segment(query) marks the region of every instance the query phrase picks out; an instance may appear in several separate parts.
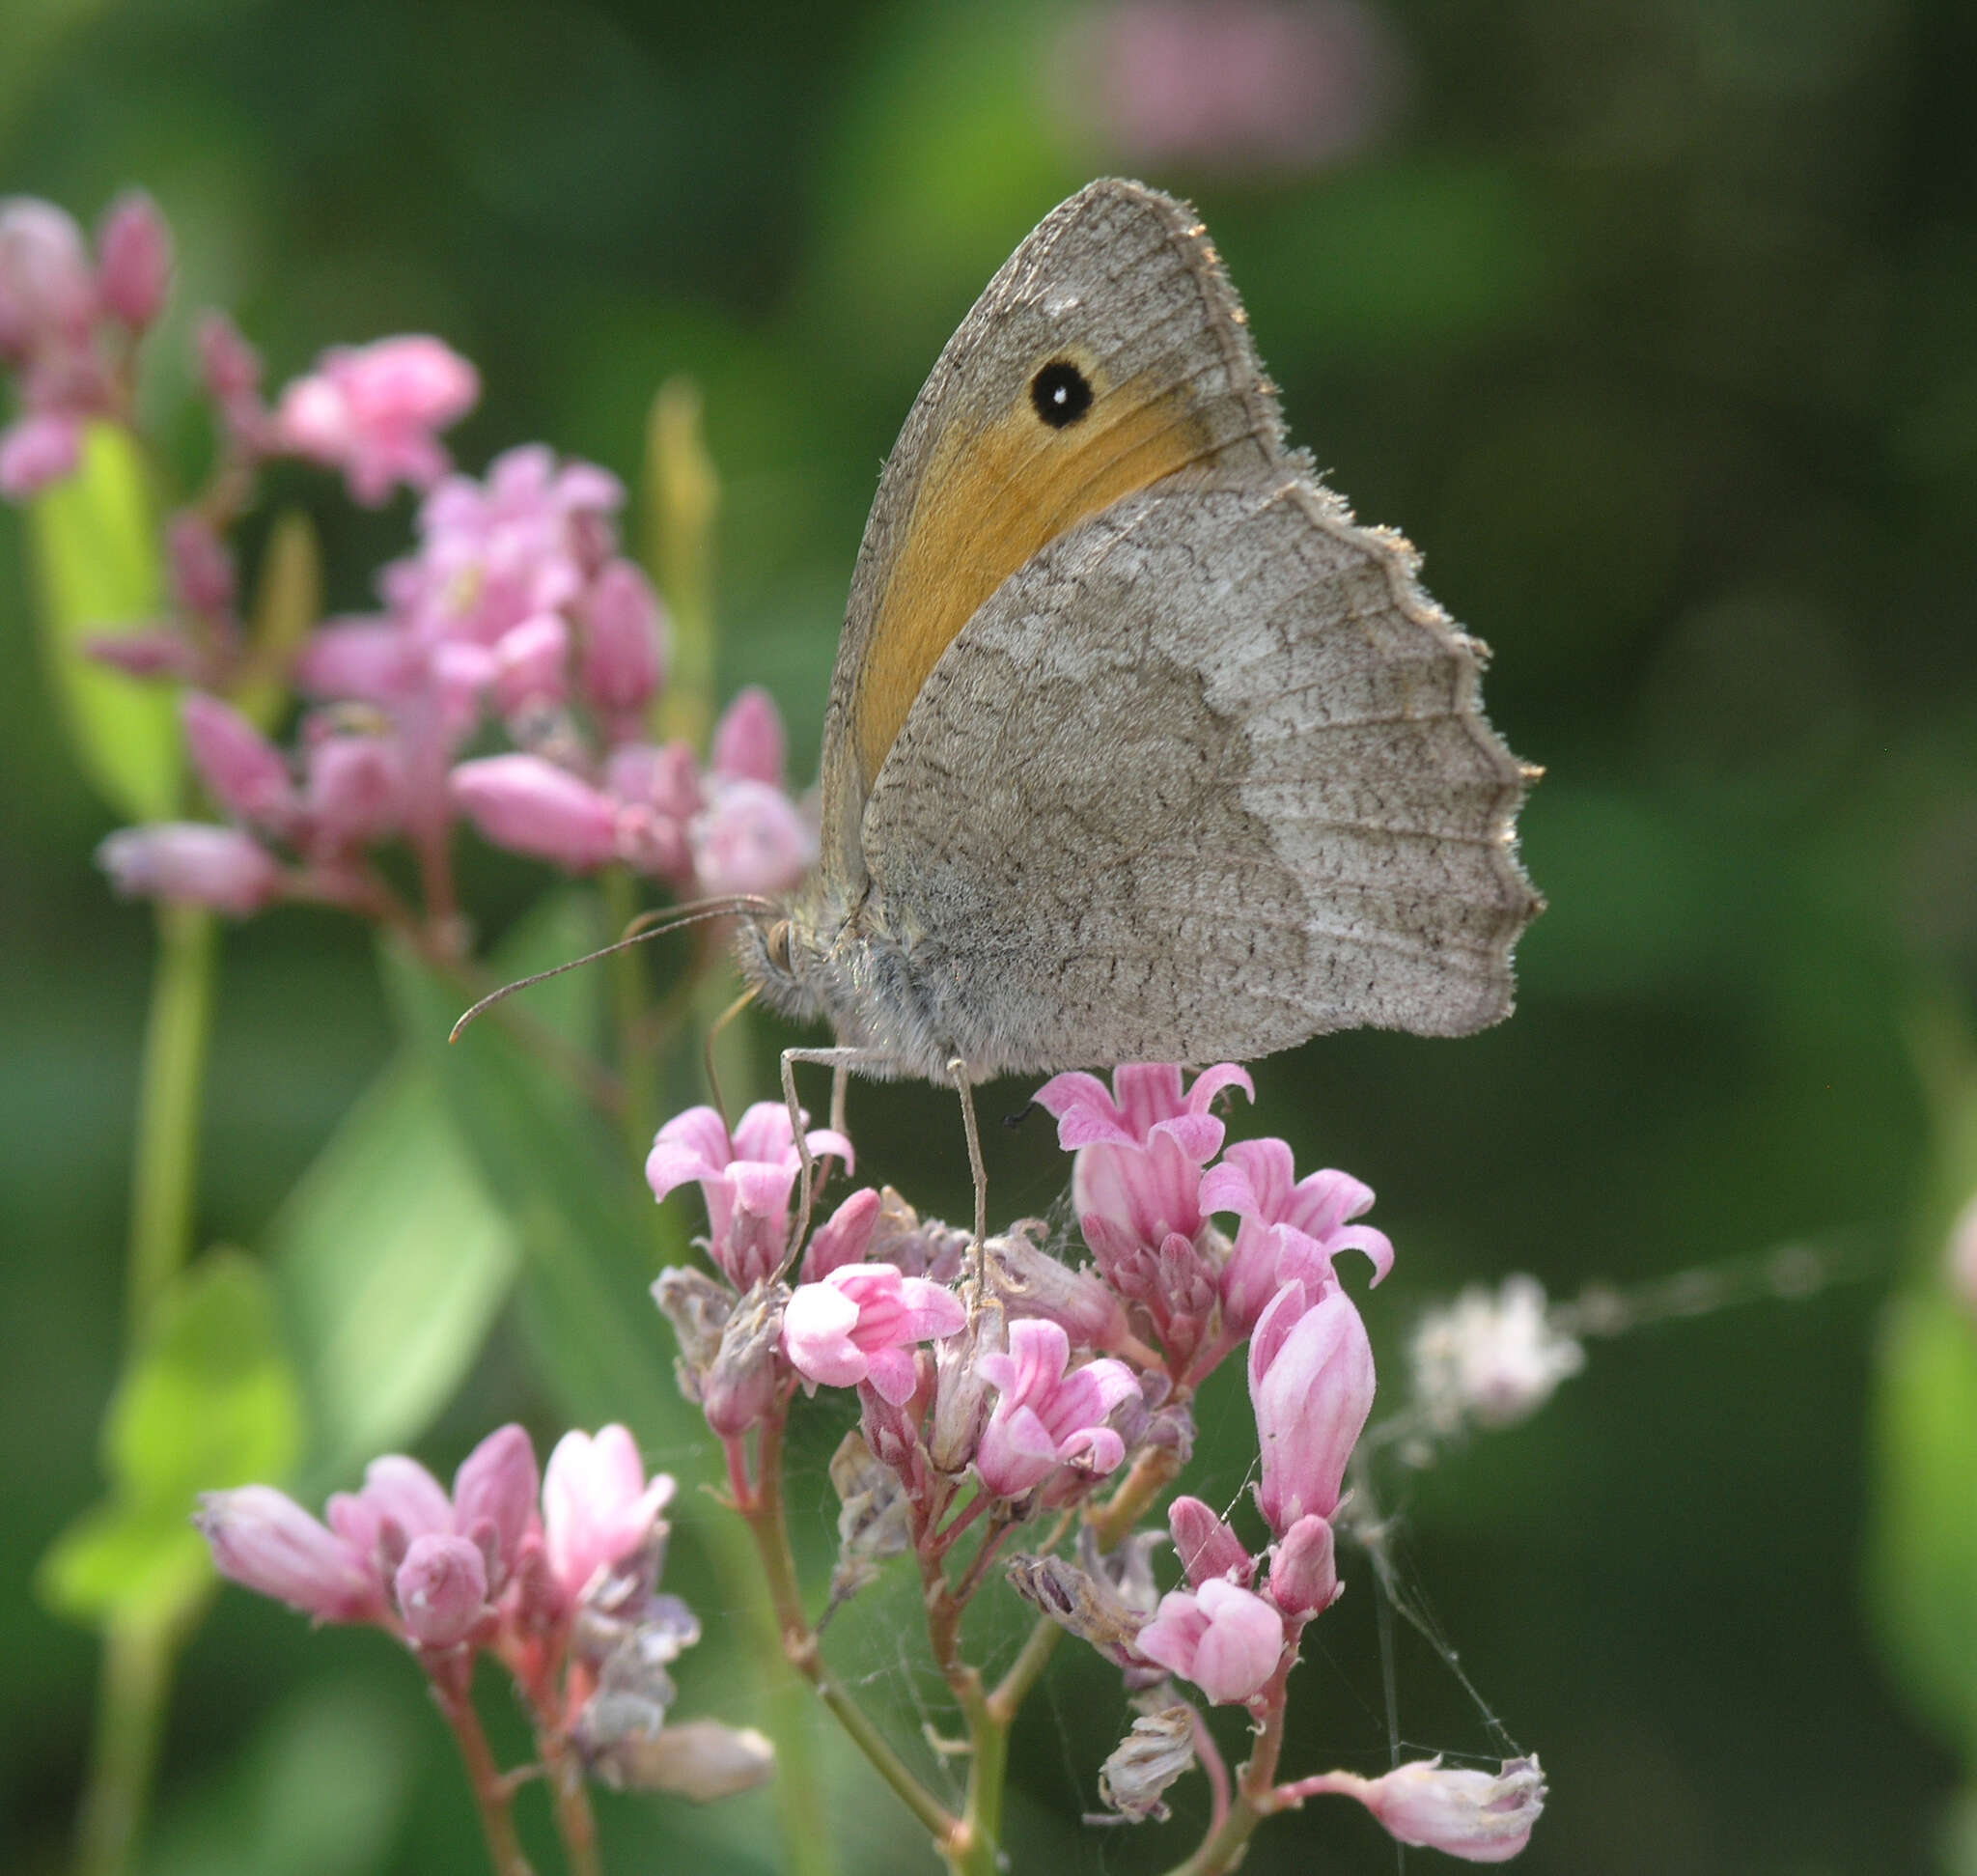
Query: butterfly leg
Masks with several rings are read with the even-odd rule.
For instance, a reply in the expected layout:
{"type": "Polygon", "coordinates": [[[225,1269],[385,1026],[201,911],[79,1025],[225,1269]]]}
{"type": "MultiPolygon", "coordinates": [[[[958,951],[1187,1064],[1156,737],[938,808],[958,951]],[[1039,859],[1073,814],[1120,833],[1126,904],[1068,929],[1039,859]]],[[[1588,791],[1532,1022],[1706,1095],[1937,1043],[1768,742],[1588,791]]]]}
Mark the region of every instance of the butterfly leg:
{"type": "Polygon", "coordinates": [[[781,1051],[780,1079],[800,1164],[798,1194],[791,1240],[785,1254],[785,1264],[793,1261],[808,1231],[818,1183],[815,1159],[808,1146],[802,1111],[796,1096],[794,1067],[798,1062],[829,1066],[834,1072],[830,1125],[842,1133],[843,1089],[849,1071],[863,1062],[880,1059],[874,1051],[844,1046],[819,1049],[789,1049],[781,1051]]]}
{"type": "Polygon", "coordinates": [[[983,1287],[986,1273],[987,1180],[967,1062],[957,1056],[949,1060],[946,1066],[961,1101],[965,1137],[973,1188],[974,1205],[972,1256],[978,1288],[983,1287]]]}

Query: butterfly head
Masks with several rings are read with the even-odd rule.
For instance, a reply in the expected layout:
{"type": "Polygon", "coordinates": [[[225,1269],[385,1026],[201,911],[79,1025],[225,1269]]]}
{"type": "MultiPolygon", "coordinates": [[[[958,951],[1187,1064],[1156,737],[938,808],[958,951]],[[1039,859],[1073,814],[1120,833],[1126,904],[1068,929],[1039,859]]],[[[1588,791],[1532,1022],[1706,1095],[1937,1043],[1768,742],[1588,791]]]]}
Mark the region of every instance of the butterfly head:
{"type": "Polygon", "coordinates": [[[821,979],[827,945],[821,938],[817,907],[804,895],[745,917],[738,925],[737,946],[741,971],[768,1007],[793,1021],[805,1022],[821,1014],[825,1005],[821,979]]]}

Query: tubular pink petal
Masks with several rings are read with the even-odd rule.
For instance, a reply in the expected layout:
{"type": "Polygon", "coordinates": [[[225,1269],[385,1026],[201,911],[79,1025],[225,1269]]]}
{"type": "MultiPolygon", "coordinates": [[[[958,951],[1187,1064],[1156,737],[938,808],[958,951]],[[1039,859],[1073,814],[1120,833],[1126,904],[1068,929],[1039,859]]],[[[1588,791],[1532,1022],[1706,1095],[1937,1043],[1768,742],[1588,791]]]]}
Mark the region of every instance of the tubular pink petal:
{"type": "Polygon", "coordinates": [[[522,752],[464,762],[453,770],[449,784],[453,799],[491,843],[558,863],[576,873],[593,870],[612,858],[616,846],[616,809],[611,799],[568,771],[540,757],[522,752]]]}
{"type": "Polygon", "coordinates": [[[327,1622],[374,1621],[383,1613],[382,1585],[362,1551],[319,1522],[286,1495],[268,1486],[257,1485],[204,1495],[194,1521],[209,1542],[218,1570],[234,1581],[327,1622]]]}
{"type": "Polygon", "coordinates": [[[1206,1581],[1219,1578],[1248,1583],[1255,1563],[1231,1526],[1202,1500],[1184,1495],[1173,1500],[1169,1508],[1169,1526],[1174,1546],[1191,1583],[1198,1589],[1206,1581]]]}
{"type": "Polygon", "coordinates": [[[753,780],[779,792],[783,783],[786,756],[786,740],[780,714],[772,698],[759,686],[748,686],[738,693],[717,724],[711,742],[710,768],[717,774],[730,778],[753,780]]]}
{"type": "Polygon", "coordinates": [[[104,308],[135,333],[151,325],[164,306],[172,276],[172,242],[169,229],[152,197],[141,191],[128,192],[113,203],[97,233],[97,287],[104,308]]]}
{"type": "Polygon", "coordinates": [[[476,1544],[462,1536],[429,1534],[413,1540],[394,1577],[394,1595],[408,1635],[428,1647],[448,1648],[462,1642],[487,1612],[487,1582],[485,1558],[476,1544]]]}
{"type": "Polygon", "coordinates": [[[204,905],[236,916],[247,916],[267,905],[282,892],[283,875],[275,859],[249,835],[237,829],[194,823],[166,823],[121,830],[105,838],[97,848],[97,863],[109,875],[113,888],[124,897],[150,897],[204,905]]]}
{"type": "Polygon", "coordinates": [[[45,411],[27,414],[0,434],[0,498],[20,502],[73,474],[79,464],[83,432],[82,419],[65,412],[45,411]]]}
{"type": "Polygon", "coordinates": [[[181,707],[188,753],[213,801],[231,816],[277,829],[292,820],[296,802],[289,770],[281,753],[254,726],[225,703],[200,690],[187,690],[181,707]]]}

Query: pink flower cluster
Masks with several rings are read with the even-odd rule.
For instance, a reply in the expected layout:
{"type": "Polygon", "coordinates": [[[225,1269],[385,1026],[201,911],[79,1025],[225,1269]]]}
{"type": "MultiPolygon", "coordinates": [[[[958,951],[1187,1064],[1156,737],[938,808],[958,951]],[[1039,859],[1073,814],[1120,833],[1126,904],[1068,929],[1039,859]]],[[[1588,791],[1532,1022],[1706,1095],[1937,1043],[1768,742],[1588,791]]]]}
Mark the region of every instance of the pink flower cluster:
{"type": "Polygon", "coordinates": [[[92,419],[125,420],[133,391],[132,349],[162,310],[171,278],[170,234],[151,198],[134,192],[114,202],[97,228],[94,263],[76,222],[55,206],[30,198],[0,198],[0,367],[13,376],[22,414],[0,434],[0,497],[19,501],[72,473],[78,464],[84,429],[92,419]]]}
{"type": "MultiPolygon", "coordinates": [[[[682,892],[759,895],[792,885],[815,856],[815,830],[787,792],[783,728],[766,693],[744,690],[719,724],[708,763],[683,744],[655,744],[647,726],[666,675],[666,620],[656,593],[617,541],[624,489],[607,471],[530,445],[497,457],[483,480],[455,474],[438,434],[474,407],[481,387],[474,367],[435,338],[409,334],[334,350],[266,402],[260,357],[225,314],[207,313],[198,325],[199,377],[214,411],[217,456],[209,488],[166,523],[171,615],[159,624],[97,639],[91,650],[133,677],[187,682],[185,731],[193,765],[227,826],[183,823],[122,830],[98,854],[120,892],[201,903],[241,916],[281,898],[319,900],[387,918],[400,910],[369,850],[403,839],[418,857],[429,916],[442,927],[453,918],[450,836],[462,816],[490,842],[582,874],[616,860],[682,892]],[[321,622],[294,656],[250,643],[238,614],[236,568],[228,539],[267,460],[285,455],[340,470],[354,500],[376,506],[401,486],[422,492],[416,551],[382,571],[380,611],[321,622]],[[225,699],[286,679],[308,700],[292,749],[280,749],[225,699]],[[507,748],[482,752],[494,725],[507,748]]],[[[131,422],[139,339],[162,308],[171,281],[171,235],[150,198],[132,194],[111,208],[91,257],[73,220],[48,203],[0,200],[0,369],[13,378],[24,414],[0,438],[0,495],[21,498],[74,471],[88,421],[131,422]]]]}
{"type": "Polygon", "coordinates": [[[205,1496],[197,1521],[224,1576],[326,1622],[374,1624],[406,1643],[444,1696],[464,1697],[477,1655],[490,1653],[508,1669],[539,1727],[571,1747],[609,1783],[663,1782],[667,1788],[711,1797],[768,1775],[766,1742],[704,1722],[664,1729],[675,1690],[665,1668],[701,1635],[698,1620],[682,1601],[657,1590],[669,1528],[662,1516],[676,1488],[667,1474],[646,1475],[632,1437],[623,1425],[564,1435],[541,1476],[528,1434],[510,1424],[483,1441],[458,1470],[451,1494],[418,1462],[394,1454],[372,1461],[360,1492],[333,1496],[320,1522],[274,1487],[257,1485],[205,1496]]]}
{"type": "MultiPolygon", "coordinates": [[[[171,824],[114,834],[99,856],[122,892],[194,900],[240,915],[281,897],[320,900],[376,913],[383,889],[368,850],[404,838],[425,864],[429,901],[443,898],[453,823],[462,815],[490,842],[583,873],[619,860],[682,891],[763,892],[790,885],[811,860],[815,839],[784,787],[784,737],[773,704],[757,689],[740,693],[718,727],[708,770],[684,744],[654,745],[643,725],[664,678],[664,611],[644,574],[617,551],[615,520],[624,490],[606,471],[528,446],[497,458],[485,480],[446,476],[421,506],[419,551],[384,570],[382,613],[328,620],[301,646],[292,676],[309,699],[292,754],[280,748],[219,697],[193,689],[183,704],[187,747],[208,793],[232,825],[171,824]],[[490,718],[514,746],[497,755],[468,753],[490,718]]],[[[232,570],[219,540],[183,516],[173,534],[181,615],[207,618],[231,636],[232,570]]]]}

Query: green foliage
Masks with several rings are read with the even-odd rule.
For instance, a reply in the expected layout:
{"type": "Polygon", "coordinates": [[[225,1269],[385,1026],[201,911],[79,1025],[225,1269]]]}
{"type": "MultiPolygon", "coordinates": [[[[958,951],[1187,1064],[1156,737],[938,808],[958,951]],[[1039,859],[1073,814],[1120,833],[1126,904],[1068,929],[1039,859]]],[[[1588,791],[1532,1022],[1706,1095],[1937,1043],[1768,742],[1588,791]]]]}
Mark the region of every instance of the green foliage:
{"type": "Polygon", "coordinates": [[[516,1230],[491,1199],[441,1100],[435,1080],[420,1061],[402,1057],[386,1069],[350,1112],[277,1216],[269,1232],[269,1268],[310,1404],[313,1442],[305,1472],[313,1480],[341,1484],[371,1455],[408,1447],[458,1390],[509,1293],[517,1264],[516,1230]]]}
{"type": "Polygon", "coordinates": [[[44,1601],[71,1619],[88,1623],[164,1621],[195,1601],[210,1577],[205,1543],[189,1523],[199,1493],[286,1476],[301,1445],[302,1407],[298,1384],[279,1338],[277,1318],[265,1277],[257,1264],[237,1252],[219,1249],[204,1257],[167,1291],[105,1417],[102,1458],[113,1495],[64,1532],[43,1561],[38,1584],[44,1601]]]}
{"type": "Polygon", "coordinates": [[[140,453],[127,431],[95,424],[88,433],[79,472],[35,498],[31,511],[44,663],[77,755],[98,793],[118,811],[139,821],[167,818],[176,809],[181,764],[175,697],[170,687],[139,683],[91,660],[83,648],[90,638],[154,625],[164,591],[155,516],[140,453]]]}
{"type": "MultiPolygon", "coordinates": [[[[671,1378],[669,1337],[646,1291],[658,1267],[652,1198],[619,1142],[599,1125],[550,1061],[525,1048],[503,1024],[515,1019],[543,1024],[568,1043],[596,1038],[605,973],[596,966],[574,971],[483,1017],[453,1045],[446,1038],[462,1006],[459,990],[424,967],[402,946],[387,940],[380,955],[393,1006],[413,1056],[425,1065],[487,1186],[520,1235],[524,1267],[520,1318],[546,1383],[563,1410],[580,1424],[624,1419],[645,1440],[672,1443],[699,1432],[697,1415],[681,1402],[671,1378]]],[[[566,893],[547,901],[502,958],[518,974],[579,955],[600,941],[594,908],[586,896],[566,893]]]]}

